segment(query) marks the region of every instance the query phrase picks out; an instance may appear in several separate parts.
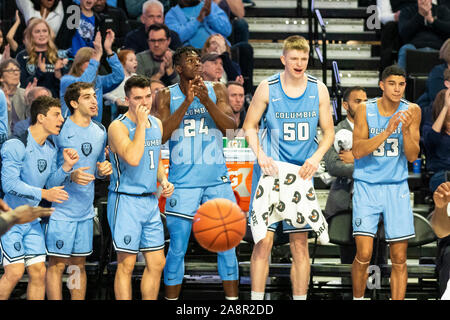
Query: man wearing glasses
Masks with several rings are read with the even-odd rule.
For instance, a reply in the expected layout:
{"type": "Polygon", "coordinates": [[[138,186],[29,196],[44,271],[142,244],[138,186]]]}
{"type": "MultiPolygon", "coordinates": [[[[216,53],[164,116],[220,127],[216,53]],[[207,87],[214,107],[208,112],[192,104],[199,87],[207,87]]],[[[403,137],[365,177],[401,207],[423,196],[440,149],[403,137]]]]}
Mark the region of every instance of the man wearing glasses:
{"type": "Polygon", "coordinates": [[[179,82],[179,78],[173,66],[172,56],[173,52],[168,48],[171,41],[169,30],[166,25],[157,23],[150,26],[148,32],[148,39],[149,49],[136,55],[137,61],[138,61],[137,74],[149,77],[153,80],[159,80],[164,83],[165,87],[179,82]]]}

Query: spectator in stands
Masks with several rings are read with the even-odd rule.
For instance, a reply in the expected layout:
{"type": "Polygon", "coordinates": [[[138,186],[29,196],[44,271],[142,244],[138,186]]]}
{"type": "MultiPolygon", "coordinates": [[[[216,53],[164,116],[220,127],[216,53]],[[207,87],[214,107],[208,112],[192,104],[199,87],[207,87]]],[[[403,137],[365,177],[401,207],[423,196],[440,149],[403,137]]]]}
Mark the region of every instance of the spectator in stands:
{"type": "MultiPolygon", "coordinates": [[[[4,37],[5,35],[6,37],[7,38],[3,38],[3,45],[5,46],[3,50],[2,50],[0,45],[0,52],[4,53],[3,59],[7,59],[10,57],[15,57],[17,50],[18,52],[19,45],[15,40],[14,38],[19,27],[21,22],[19,15],[19,11],[17,9],[16,11],[15,21],[14,23],[10,28],[8,32],[4,33],[0,28],[0,31],[4,37]]],[[[0,62],[2,60],[1,56],[0,58],[0,62]]]]}
{"type": "MultiPolygon", "coordinates": [[[[229,81],[226,86],[227,86],[228,96],[229,103],[232,109],[234,118],[237,125],[237,129],[241,129],[245,119],[246,115],[246,111],[244,107],[245,97],[243,85],[239,82],[235,81],[229,81]]],[[[243,130],[238,130],[236,136],[244,136],[243,130]]]]}
{"type": "Polygon", "coordinates": [[[380,75],[383,70],[394,63],[392,53],[397,52],[402,44],[398,29],[398,22],[400,14],[400,11],[403,7],[416,4],[418,0],[377,0],[378,19],[382,24],[380,39],[381,41],[380,64],[380,75]]]}
{"type": "MultiPolygon", "coordinates": [[[[155,23],[164,24],[164,8],[160,1],[156,0],[147,0],[142,6],[142,13],[140,20],[143,24],[143,25],[127,34],[125,40],[124,47],[134,50],[136,54],[149,49],[148,39],[148,35],[149,27],[155,23]]],[[[169,29],[170,36],[171,42],[170,40],[169,48],[174,51],[183,45],[178,34],[174,30],[169,29]]]]}
{"type": "Polygon", "coordinates": [[[432,214],[431,223],[434,231],[439,239],[438,244],[438,252],[436,264],[438,274],[441,297],[442,300],[450,300],[450,213],[450,209],[449,205],[450,199],[450,181],[447,181],[441,184],[436,190],[433,195],[434,205],[435,203],[435,209],[432,214]]]}
{"type": "Polygon", "coordinates": [[[0,63],[0,86],[3,91],[5,95],[8,107],[8,135],[12,132],[14,125],[16,122],[25,118],[25,89],[18,87],[20,82],[20,66],[18,62],[14,59],[10,58],[10,59],[5,60],[0,63]]]}
{"type": "Polygon", "coordinates": [[[231,43],[234,44],[241,42],[248,42],[249,38],[249,29],[247,21],[244,19],[245,13],[245,9],[242,0],[213,0],[227,15],[232,25],[231,43]]]}
{"type": "Polygon", "coordinates": [[[41,96],[45,96],[52,97],[50,90],[44,87],[34,86],[36,87],[31,88],[25,95],[25,101],[27,105],[27,118],[18,122],[14,125],[13,131],[13,135],[16,136],[21,136],[27,130],[30,125],[31,120],[30,119],[30,112],[29,112],[32,102],[37,98],[41,96]]]}
{"type": "Polygon", "coordinates": [[[121,9],[112,7],[108,5],[106,0],[96,0],[95,4],[93,8],[98,15],[101,20],[100,24],[105,30],[110,29],[114,31],[115,35],[115,41],[113,45],[114,52],[115,51],[123,46],[126,35],[131,31],[125,12],[121,9]]]}
{"type": "Polygon", "coordinates": [[[202,77],[204,81],[209,81],[224,82],[226,81],[222,81],[224,73],[222,57],[216,53],[207,53],[201,57],[202,69],[202,77]]]}
{"type": "Polygon", "coordinates": [[[101,34],[97,32],[94,42],[94,49],[87,47],[81,48],[75,57],[73,64],[68,74],[62,77],[61,81],[60,92],[63,117],[69,116],[69,111],[63,99],[66,89],[72,83],[80,81],[85,82],[95,82],[95,87],[98,103],[98,116],[92,119],[102,122],[103,108],[103,94],[113,90],[124,80],[124,70],[116,54],[112,51],[111,47],[114,40],[114,31],[108,30],[103,44],[106,52],[108,62],[113,72],[107,75],[96,75],[103,52],[101,34]]]}
{"type": "Polygon", "coordinates": [[[67,9],[73,2],[70,0],[16,0],[17,7],[21,12],[23,14],[25,23],[28,24],[30,19],[35,18],[44,19],[53,31],[55,35],[55,41],[60,48],[66,49],[70,46],[63,46],[68,43],[63,39],[68,36],[66,33],[67,29],[65,25],[68,18],[67,9]]]}
{"type": "Polygon", "coordinates": [[[137,74],[145,76],[153,79],[160,80],[167,86],[179,82],[179,78],[174,68],[172,57],[173,53],[169,46],[171,40],[169,30],[167,26],[163,24],[156,23],[149,26],[148,41],[150,49],[137,54],[136,56],[138,64],[137,70],[137,74]]]}
{"type": "Polygon", "coordinates": [[[398,56],[398,65],[406,71],[406,51],[419,49],[422,50],[439,50],[444,42],[450,37],[450,9],[445,6],[437,6],[432,4],[432,0],[418,0],[417,5],[408,6],[402,9],[400,14],[398,23],[400,36],[405,44],[400,48],[398,56]]]}
{"type": "Polygon", "coordinates": [[[164,83],[159,80],[153,79],[151,79],[150,84],[152,96],[152,101],[155,101],[155,97],[157,92],[163,88],[165,87],[164,83]]]}
{"type": "Polygon", "coordinates": [[[184,45],[190,45],[198,49],[202,48],[205,42],[210,35],[218,33],[222,35],[226,38],[231,34],[231,25],[225,12],[221,9],[211,0],[179,0],[177,6],[171,8],[166,15],[166,23],[169,28],[175,30],[179,35],[181,40],[184,45]]]}
{"type": "Polygon", "coordinates": [[[112,91],[108,93],[104,94],[104,98],[110,102],[112,110],[115,109],[111,113],[111,118],[115,118],[118,111],[121,115],[121,110],[127,112],[123,108],[128,109],[128,103],[125,98],[124,86],[126,81],[132,76],[137,74],[136,73],[138,63],[134,51],[125,49],[119,51],[118,58],[122,65],[125,75],[124,79],[119,86],[112,91]]]}
{"type": "Polygon", "coordinates": [[[51,91],[53,96],[58,96],[61,77],[68,71],[68,61],[61,51],[59,51],[53,41],[54,37],[53,31],[44,19],[34,18],[25,30],[24,37],[24,41],[26,49],[19,52],[16,58],[20,66],[21,72],[20,82],[23,89],[35,78],[37,79],[37,84],[47,88],[51,91]]]}
{"type": "Polygon", "coordinates": [[[425,91],[418,99],[416,103],[422,108],[422,123],[428,123],[432,124],[431,119],[431,112],[432,104],[436,96],[439,91],[445,88],[444,83],[444,72],[450,68],[450,39],[447,39],[444,43],[440,49],[440,53],[439,55],[440,59],[445,63],[434,66],[429,74],[427,79],[425,91]]]}
{"type": "Polygon", "coordinates": [[[431,127],[425,123],[423,130],[424,142],[426,151],[427,165],[427,170],[434,173],[430,180],[430,189],[433,193],[439,185],[446,180],[446,172],[450,170],[450,88],[441,90],[437,95],[433,105],[432,114],[433,124],[431,127]]]}
{"type": "Polygon", "coordinates": [[[79,27],[71,32],[73,35],[71,42],[71,55],[75,56],[80,48],[87,47],[94,47],[93,43],[97,32],[100,28],[100,19],[98,15],[93,11],[93,7],[95,3],[95,0],[80,0],[80,4],[81,14],[79,27]]]}

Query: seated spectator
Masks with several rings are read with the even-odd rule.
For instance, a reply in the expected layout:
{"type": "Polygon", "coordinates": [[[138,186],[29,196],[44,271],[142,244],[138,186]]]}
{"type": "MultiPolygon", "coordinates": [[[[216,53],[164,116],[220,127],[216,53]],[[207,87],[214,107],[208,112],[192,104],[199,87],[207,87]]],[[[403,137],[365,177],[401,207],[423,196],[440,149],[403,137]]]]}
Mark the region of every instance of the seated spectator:
{"type": "Polygon", "coordinates": [[[240,82],[243,86],[244,82],[244,78],[241,74],[241,70],[239,64],[231,60],[231,50],[228,44],[223,36],[219,34],[214,34],[207,39],[202,49],[202,56],[208,53],[216,53],[220,55],[223,63],[223,68],[225,72],[226,78],[225,84],[228,80],[231,81],[235,81],[240,82]]]}
{"type": "Polygon", "coordinates": [[[51,91],[53,96],[58,96],[59,92],[60,78],[68,71],[67,60],[62,51],[58,51],[53,41],[54,37],[53,31],[44,19],[36,18],[29,22],[24,34],[24,41],[26,49],[18,53],[16,58],[21,68],[21,87],[24,88],[35,78],[37,79],[37,85],[45,87],[51,91]]]}
{"type": "Polygon", "coordinates": [[[31,122],[30,113],[29,111],[32,103],[35,99],[41,96],[46,96],[50,97],[52,96],[50,90],[44,87],[40,87],[36,86],[28,91],[25,96],[25,101],[27,105],[27,118],[16,123],[13,129],[13,135],[16,136],[20,136],[25,133],[25,132],[28,128],[29,127],[31,122]]]}
{"type": "Polygon", "coordinates": [[[395,63],[392,53],[397,52],[402,44],[403,44],[399,35],[398,26],[400,11],[403,7],[416,4],[418,0],[377,0],[378,18],[382,25],[380,37],[381,42],[380,63],[380,78],[383,69],[395,63]]]}
{"type": "Polygon", "coordinates": [[[433,122],[432,126],[425,124],[423,130],[424,141],[427,161],[426,163],[427,170],[434,173],[430,180],[430,189],[433,193],[439,185],[446,180],[446,171],[450,171],[450,89],[443,89],[438,93],[434,102],[433,103],[432,116],[433,122]]]}
{"type": "MultiPolygon", "coordinates": [[[[128,33],[125,38],[124,47],[129,49],[133,49],[136,54],[150,49],[148,43],[148,35],[149,27],[154,24],[164,24],[164,8],[161,3],[157,0],[147,0],[142,6],[142,13],[140,20],[143,24],[138,28],[128,33]]],[[[169,48],[174,51],[178,48],[182,46],[182,44],[178,34],[174,30],[169,29],[170,36],[171,42],[170,40],[169,48]]]]}
{"type": "Polygon", "coordinates": [[[96,0],[95,4],[93,8],[98,15],[101,20],[100,24],[104,30],[110,29],[114,31],[115,35],[115,41],[113,45],[113,50],[115,51],[123,46],[125,40],[125,36],[130,32],[130,28],[127,17],[125,13],[122,9],[109,6],[106,0],[96,0]]]}
{"type": "Polygon", "coordinates": [[[242,0],[213,0],[227,15],[232,26],[232,33],[230,37],[232,45],[241,42],[248,42],[249,38],[249,27],[247,22],[244,18],[245,14],[245,9],[242,0]]]}
{"type": "Polygon", "coordinates": [[[138,65],[137,70],[137,74],[145,76],[153,79],[160,80],[167,86],[174,84],[179,82],[179,77],[174,68],[172,57],[173,53],[169,46],[171,40],[169,30],[165,24],[154,23],[149,28],[148,37],[148,41],[150,49],[136,55],[138,65]]]}
{"type": "Polygon", "coordinates": [[[438,251],[436,263],[436,267],[438,275],[441,298],[443,300],[450,300],[450,214],[449,216],[450,209],[449,205],[450,199],[450,182],[448,181],[441,184],[436,190],[433,195],[433,198],[435,206],[431,219],[431,224],[434,231],[439,239],[438,242],[438,251]]]}
{"type": "MultiPolygon", "coordinates": [[[[245,99],[244,89],[242,84],[236,81],[231,81],[227,83],[228,97],[229,103],[232,109],[236,124],[238,129],[242,129],[242,126],[244,122],[246,114],[246,111],[244,107],[245,99]]],[[[243,130],[238,130],[237,136],[244,136],[243,130]]]]}
{"type": "Polygon", "coordinates": [[[227,81],[223,79],[224,72],[222,56],[216,53],[208,53],[201,56],[202,70],[202,77],[204,81],[221,82],[225,83],[227,81]]]}
{"type": "Polygon", "coordinates": [[[400,48],[398,56],[398,65],[406,71],[406,51],[419,49],[427,51],[432,50],[439,50],[444,42],[450,37],[450,10],[445,6],[437,6],[431,3],[432,0],[419,0],[417,5],[408,6],[401,10],[398,26],[399,26],[399,33],[405,45],[400,48]]]}
{"type": "Polygon", "coordinates": [[[184,45],[190,45],[198,49],[202,48],[205,42],[209,36],[218,33],[227,38],[231,33],[231,25],[225,12],[221,9],[211,0],[206,0],[202,1],[198,0],[178,0],[178,5],[170,9],[165,16],[167,26],[177,32],[181,40],[184,45]]]}
{"type": "Polygon", "coordinates": [[[20,64],[14,59],[11,58],[0,62],[0,86],[4,93],[6,98],[8,109],[8,136],[13,130],[15,123],[26,118],[25,89],[19,87],[20,79],[20,64]]]}
{"type": "Polygon", "coordinates": [[[118,58],[122,65],[125,75],[124,79],[117,88],[112,91],[108,93],[104,94],[104,98],[110,102],[112,109],[111,115],[113,119],[117,116],[117,112],[120,114],[125,112],[120,111],[128,108],[128,104],[125,99],[125,95],[124,88],[125,83],[131,76],[136,75],[137,65],[138,65],[135,53],[131,50],[124,49],[119,51],[118,58]],[[115,109],[113,106],[114,103],[115,109]]]}
{"type": "Polygon", "coordinates": [[[440,49],[440,59],[445,61],[445,63],[434,66],[428,76],[424,93],[418,98],[416,102],[422,109],[422,124],[427,122],[431,123],[431,116],[427,118],[426,110],[430,109],[429,115],[431,115],[431,110],[432,104],[436,96],[439,91],[445,88],[444,83],[444,74],[446,70],[450,69],[450,39],[447,39],[444,43],[440,49]]]}
{"type": "Polygon", "coordinates": [[[94,42],[94,48],[86,47],[80,49],[75,58],[71,68],[68,74],[62,77],[61,81],[60,90],[62,113],[65,118],[70,114],[63,98],[67,87],[71,84],[78,81],[95,83],[95,90],[97,95],[98,107],[98,115],[93,119],[99,122],[102,122],[103,108],[103,94],[113,90],[124,80],[124,70],[116,54],[112,51],[111,47],[114,40],[114,32],[109,29],[104,41],[104,46],[107,57],[107,61],[112,69],[112,73],[105,75],[97,75],[98,70],[103,51],[100,32],[97,32],[94,42]]]}
{"type": "Polygon", "coordinates": [[[68,18],[67,9],[73,2],[70,0],[16,0],[17,7],[20,10],[24,17],[25,23],[28,25],[30,19],[35,18],[44,19],[53,31],[55,35],[55,41],[60,48],[66,49],[69,47],[63,45],[67,42],[63,39],[68,35],[64,32],[68,29],[64,26],[68,18]]]}

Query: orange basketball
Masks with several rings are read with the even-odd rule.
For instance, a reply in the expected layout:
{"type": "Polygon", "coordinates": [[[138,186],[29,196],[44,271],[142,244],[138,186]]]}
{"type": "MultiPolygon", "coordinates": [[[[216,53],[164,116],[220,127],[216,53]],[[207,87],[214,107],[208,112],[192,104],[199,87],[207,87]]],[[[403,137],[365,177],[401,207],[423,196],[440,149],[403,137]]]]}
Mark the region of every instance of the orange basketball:
{"type": "Polygon", "coordinates": [[[243,238],[246,232],[246,216],[238,205],[227,199],[218,198],[208,201],[201,205],[194,217],[192,230],[197,241],[202,247],[212,252],[222,252],[228,250],[237,246],[243,238]]]}

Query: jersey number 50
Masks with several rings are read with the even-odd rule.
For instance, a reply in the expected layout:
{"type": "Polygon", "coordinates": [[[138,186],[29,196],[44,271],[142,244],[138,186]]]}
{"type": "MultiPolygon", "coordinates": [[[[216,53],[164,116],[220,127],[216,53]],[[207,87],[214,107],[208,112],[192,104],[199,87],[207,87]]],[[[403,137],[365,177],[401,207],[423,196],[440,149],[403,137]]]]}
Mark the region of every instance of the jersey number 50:
{"type": "Polygon", "coordinates": [[[304,141],[309,139],[309,123],[307,122],[302,122],[296,123],[287,122],[283,123],[283,140],[288,141],[296,141],[294,140],[304,141]]]}

